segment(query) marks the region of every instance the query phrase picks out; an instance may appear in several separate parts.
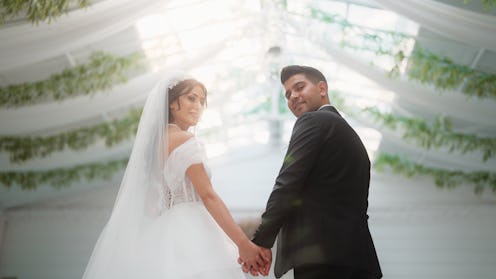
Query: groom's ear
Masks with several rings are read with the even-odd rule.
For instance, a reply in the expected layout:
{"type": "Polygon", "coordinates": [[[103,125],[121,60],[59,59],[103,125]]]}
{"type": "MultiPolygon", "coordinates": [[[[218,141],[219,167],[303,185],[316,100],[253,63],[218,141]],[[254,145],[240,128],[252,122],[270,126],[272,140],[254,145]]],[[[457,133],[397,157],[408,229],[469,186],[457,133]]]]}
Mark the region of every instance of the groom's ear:
{"type": "Polygon", "coordinates": [[[327,83],[323,81],[319,81],[317,84],[317,86],[319,90],[321,96],[323,97],[327,96],[327,92],[328,88],[327,83]]]}

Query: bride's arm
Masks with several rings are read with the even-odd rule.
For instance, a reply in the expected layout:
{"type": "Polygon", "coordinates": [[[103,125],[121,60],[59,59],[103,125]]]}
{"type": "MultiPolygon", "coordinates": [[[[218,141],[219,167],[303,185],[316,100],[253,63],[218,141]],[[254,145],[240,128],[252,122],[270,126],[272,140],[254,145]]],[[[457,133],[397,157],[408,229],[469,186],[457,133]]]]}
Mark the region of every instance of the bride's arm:
{"type": "MultiPolygon", "coordinates": [[[[261,248],[251,242],[234,220],[225,204],[212,187],[210,180],[204,168],[203,164],[192,164],[186,171],[187,178],[189,178],[203,202],[208,211],[217,223],[228,236],[238,247],[240,258],[243,259],[248,266],[258,267],[264,267],[271,260],[267,259],[261,248]],[[250,259],[257,259],[254,261],[248,259],[250,259]]],[[[262,274],[266,276],[268,274],[262,274]]]]}

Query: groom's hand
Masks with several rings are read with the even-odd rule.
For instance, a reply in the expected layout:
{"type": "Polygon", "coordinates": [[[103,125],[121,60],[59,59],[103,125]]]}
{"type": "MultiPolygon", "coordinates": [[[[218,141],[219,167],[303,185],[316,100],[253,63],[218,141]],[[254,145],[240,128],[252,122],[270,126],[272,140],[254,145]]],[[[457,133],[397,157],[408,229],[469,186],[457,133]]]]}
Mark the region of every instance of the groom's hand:
{"type": "Polygon", "coordinates": [[[241,265],[243,272],[248,273],[252,274],[251,275],[256,277],[257,276],[260,274],[264,276],[265,276],[269,275],[265,273],[265,264],[262,266],[261,266],[257,264],[256,266],[252,266],[245,262],[243,262],[241,258],[238,258],[238,263],[241,265]]]}
{"type": "Polygon", "coordinates": [[[272,253],[271,249],[266,248],[262,247],[262,252],[264,256],[263,257],[266,262],[265,265],[261,271],[261,274],[265,276],[268,276],[270,269],[272,261],[272,253]]]}
{"type": "MultiPolygon", "coordinates": [[[[264,253],[262,253],[262,248],[250,241],[246,241],[241,243],[238,247],[239,257],[238,262],[244,266],[247,265],[248,269],[252,275],[257,276],[258,274],[258,270],[262,267],[266,265],[266,261],[264,253]]],[[[243,269],[246,270],[246,267],[243,269]]]]}
{"type": "Polygon", "coordinates": [[[253,276],[257,276],[260,274],[264,276],[268,276],[270,269],[272,261],[272,253],[270,249],[262,247],[259,247],[259,254],[258,256],[264,261],[262,262],[258,261],[253,265],[251,265],[246,262],[240,257],[238,259],[238,263],[242,266],[242,270],[246,273],[248,273],[248,272],[253,276]]]}

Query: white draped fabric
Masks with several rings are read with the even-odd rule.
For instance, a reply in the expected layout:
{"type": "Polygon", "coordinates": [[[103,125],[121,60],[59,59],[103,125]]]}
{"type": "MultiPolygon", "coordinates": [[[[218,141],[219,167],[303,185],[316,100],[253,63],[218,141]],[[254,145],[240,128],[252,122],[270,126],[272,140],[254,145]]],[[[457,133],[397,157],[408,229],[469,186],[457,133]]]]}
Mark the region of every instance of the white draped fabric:
{"type": "Polygon", "coordinates": [[[53,102],[24,107],[11,109],[0,110],[0,116],[2,128],[0,134],[4,135],[23,134],[44,131],[56,128],[65,125],[76,124],[84,120],[100,115],[100,116],[118,109],[133,106],[143,105],[146,98],[146,94],[151,90],[153,83],[159,81],[161,72],[142,75],[133,79],[124,85],[117,86],[107,93],[101,93],[93,96],[87,95],[69,99],[61,102],[53,102]]]}
{"type": "MultiPolygon", "coordinates": [[[[305,32],[301,31],[309,40],[318,45],[323,49],[338,63],[346,66],[383,86],[392,91],[400,98],[410,103],[436,114],[449,116],[458,119],[472,123],[467,132],[485,132],[496,129],[496,124],[494,121],[496,114],[494,108],[496,104],[493,100],[470,98],[458,92],[446,92],[443,94],[436,92],[431,88],[405,79],[397,79],[389,78],[386,71],[380,69],[372,66],[366,61],[358,56],[353,55],[339,47],[328,43],[327,37],[318,32],[305,32]],[[445,95],[450,95],[447,99],[445,95]],[[479,131],[473,129],[480,129],[479,131]]],[[[291,21],[292,26],[298,30],[306,26],[295,21],[291,21]]]]}
{"type": "Polygon", "coordinates": [[[101,92],[94,95],[81,96],[58,102],[53,102],[24,107],[0,110],[0,122],[1,126],[0,135],[10,135],[30,133],[55,129],[58,127],[72,124],[76,124],[82,121],[120,109],[143,105],[146,98],[146,94],[161,77],[161,76],[178,68],[187,70],[194,66],[200,66],[212,59],[215,55],[228,40],[232,40],[234,36],[228,36],[225,40],[216,43],[198,53],[193,57],[162,69],[157,72],[150,72],[132,79],[124,85],[117,86],[105,93],[101,92]]]}
{"type": "Polygon", "coordinates": [[[79,9],[70,13],[70,16],[63,16],[50,23],[41,23],[37,26],[33,26],[30,22],[0,28],[0,38],[9,38],[0,40],[0,71],[42,61],[49,58],[60,55],[91,44],[125,29],[133,25],[140,17],[158,9],[163,6],[166,1],[146,0],[107,0],[98,2],[85,9],[79,9]]]}
{"type": "Polygon", "coordinates": [[[429,30],[458,41],[475,46],[496,51],[496,17],[461,9],[432,0],[411,0],[407,1],[387,0],[374,0],[384,7],[415,21],[429,30]]]}
{"type": "MultiPolygon", "coordinates": [[[[114,145],[111,147],[106,146],[104,142],[100,141],[95,143],[89,149],[75,150],[68,150],[61,152],[55,152],[46,157],[33,159],[21,164],[5,164],[1,171],[14,171],[21,172],[44,171],[63,168],[72,167],[88,164],[102,163],[110,161],[114,161],[124,159],[128,157],[133,143],[134,136],[130,139],[114,145]]],[[[9,162],[8,154],[2,153],[4,154],[0,154],[0,162],[9,162]]]]}
{"type": "Polygon", "coordinates": [[[395,131],[386,128],[369,117],[362,114],[354,114],[353,118],[367,127],[372,127],[381,131],[382,138],[381,143],[381,151],[386,153],[406,155],[412,159],[428,166],[443,169],[449,168],[447,169],[470,171],[493,171],[496,160],[492,159],[485,162],[481,161],[482,156],[482,152],[474,152],[463,154],[450,152],[447,148],[433,152],[413,144],[405,140],[402,136],[404,131],[402,127],[400,127],[395,131]]]}

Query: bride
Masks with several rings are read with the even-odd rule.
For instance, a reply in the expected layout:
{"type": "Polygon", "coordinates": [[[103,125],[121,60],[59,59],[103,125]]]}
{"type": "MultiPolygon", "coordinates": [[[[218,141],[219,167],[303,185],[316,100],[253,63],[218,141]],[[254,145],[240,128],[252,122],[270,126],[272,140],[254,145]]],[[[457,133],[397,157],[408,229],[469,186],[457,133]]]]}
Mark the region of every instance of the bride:
{"type": "Polygon", "coordinates": [[[249,266],[258,267],[262,275],[267,275],[271,260],[270,250],[256,246],[247,237],[233,219],[224,203],[214,190],[210,181],[210,175],[203,146],[188,129],[198,123],[206,104],[207,92],[203,84],[182,74],[176,74],[159,82],[149,94],[142,113],[131,155],[122,180],[112,213],[96,244],[82,279],[163,278],[246,278],[236,260],[256,258],[253,262],[244,261],[249,266]]]}

